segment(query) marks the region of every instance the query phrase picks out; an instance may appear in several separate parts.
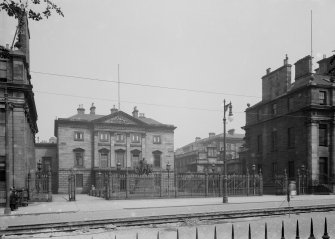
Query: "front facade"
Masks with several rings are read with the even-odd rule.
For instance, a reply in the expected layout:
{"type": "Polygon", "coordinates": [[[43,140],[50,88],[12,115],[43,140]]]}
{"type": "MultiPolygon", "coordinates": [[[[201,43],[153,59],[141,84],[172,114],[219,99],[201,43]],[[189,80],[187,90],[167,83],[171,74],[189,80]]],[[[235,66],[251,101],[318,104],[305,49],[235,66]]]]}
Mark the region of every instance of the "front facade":
{"type": "Polygon", "coordinates": [[[263,90],[262,101],[246,109],[246,124],[244,128],[246,132],[247,158],[249,169],[254,164],[258,170],[262,168],[265,190],[271,191],[276,176],[286,174],[290,180],[296,180],[302,173],[308,177],[309,185],[314,186],[327,185],[333,182],[335,169],[335,129],[334,125],[335,121],[334,109],[335,103],[335,86],[333,70],[335,66],[334,57],[325,58],[319,62],[319,67],[314,74],[312,68],[312,58],[308,56],[295,63],[295,81],[291,84],[291,67],[286,56],[283,66],[272,72],[268,69],[266,74],[262,79],[262,86],[263,90]]]}
{"type": "Polygon", "coordinates": [[[27,188],[27,183],[28,173],[35,172],[36,166],[34,144],[35,135],[38,131],[37,124],[37,115],[31,81],[29,55],[29,33],[27,16],[23,16],[19,21],[18,34],[18,39],[14,49],[1,47],[0,50],[0,204],[6,203],[6,181],[8,192],[10,187],[23,188],[27,188]]]}
{"type": "MultiPolygon", "coordinates": [[[[209,137],[204,139],[196,138],[194,142],[180,148],[175,151],[175,166],[177,171],[181,173],[186,172],[212,172],[213,168],[217,172],[223,172],[223,163],[222,152],[219,150],[223,148],[223,134],[217,135],[213,133],[209,133],[209,137]]],[[[226,136],[226,151],[227,169],[228,173],[242,173],[243,169],[242,162],[239,158],[239,153],[244,142],[243,137],[244,139],[244,134],[236,134],[233,130],[229,130],[226,136]]]]}
{"type": "Polygon", "coordinates": [[[154,171],[159,171],[165,168],[168,163],[173,166],[174,160],[174,126],[160,123],[139,113],[135,106],[132,116],[113,107],[110,114],[106,115],[99,115],[95,114],[95,107],[92,103],[89,114],[85,114],[85,110],[81,105],[77,110],[77,114],[68,118],[60,118],[55,121],[55,135],[57,139],[58,173],[58,192],[62,193],[67,192],[68,177],[71,172],[76,175],[76,187],[78,192],[86,192],[97,182],[94,182],[94,170],[105,169],[117,170],[117,164],[121,169],[134,170],[139,166],[140,160],[145,160],[147,163],[152,165],[154,171]]]}

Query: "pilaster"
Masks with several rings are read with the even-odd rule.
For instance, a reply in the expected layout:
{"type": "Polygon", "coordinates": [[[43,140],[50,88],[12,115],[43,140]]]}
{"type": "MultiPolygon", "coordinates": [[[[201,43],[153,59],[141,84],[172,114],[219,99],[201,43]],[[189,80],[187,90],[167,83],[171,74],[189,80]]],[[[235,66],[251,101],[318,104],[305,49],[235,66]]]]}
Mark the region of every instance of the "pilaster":
{"type": "Polygon", "coordinates": [[[318,179],[318,174],[319,168],[318,161],[319,163],[318,156],[318,123],[313,120],[307,123],[307,153],[308,151],[307,158],[307,169],[310,176],[309,180],[313,181],[318,179]]]}

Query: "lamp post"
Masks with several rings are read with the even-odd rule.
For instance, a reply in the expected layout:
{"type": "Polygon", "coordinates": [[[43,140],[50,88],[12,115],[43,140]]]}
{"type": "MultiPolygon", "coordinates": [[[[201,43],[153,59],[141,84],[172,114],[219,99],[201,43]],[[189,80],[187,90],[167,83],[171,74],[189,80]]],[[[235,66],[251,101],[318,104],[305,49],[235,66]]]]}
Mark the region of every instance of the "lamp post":
{"type": "Polygon", "coordinates": [[[228,192],[227,194],[228,186],[227,170],[226,153],[226,113],[229,108],[229,115],[227,116],[232,116],[232,105],[230,101],[227,105],[225,100],[225,98],[223,102],[224,104],[224,108],[223,127],[223,154],[224,172],[224,176],[223,178],[224,184],[223,199],[223,203],[228,203],[228,192]]]}
{"type": "Polygon", "coordinates": [[[169,177],[170,179],[169,174],[171,168],[171,164],[170,166],[169,161],[166,166],[166,169],[168,173],[168,197],[169,195],[169,180],[170,182],[169,177]]]}
{"type": "Polygon", "coordinates": [[[252,165],[253,177],[253,195],[255,195],[255,175],[256,165],[254,164],[252,165]]]}

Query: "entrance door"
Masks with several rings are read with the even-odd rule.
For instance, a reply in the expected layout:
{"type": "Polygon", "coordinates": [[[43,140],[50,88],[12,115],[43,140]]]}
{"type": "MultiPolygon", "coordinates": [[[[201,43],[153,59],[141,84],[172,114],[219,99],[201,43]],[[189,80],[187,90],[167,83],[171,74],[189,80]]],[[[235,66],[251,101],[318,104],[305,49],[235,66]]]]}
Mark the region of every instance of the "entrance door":
{"type": "Polygon", "coordinates": [[[319,160],[319,183],[322,184],[327,184],[328,182],[328,158],[326,157],[320,157],[319,160]]]}

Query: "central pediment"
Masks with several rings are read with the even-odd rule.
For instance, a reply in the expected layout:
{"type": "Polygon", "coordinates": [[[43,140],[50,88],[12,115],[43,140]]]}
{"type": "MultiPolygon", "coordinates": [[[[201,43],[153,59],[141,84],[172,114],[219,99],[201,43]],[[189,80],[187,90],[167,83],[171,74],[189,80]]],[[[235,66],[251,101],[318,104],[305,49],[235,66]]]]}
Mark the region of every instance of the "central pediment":
{"type": "Polygon", "coordinates": [[[143,122],[142,122],[135,118],[121,111],[119,111],[106,116],[105,116],[94,121],[97,123],[116,124],[126,125],[130,125],[139,126],[139,125],[143,126],[143,122]]]}

